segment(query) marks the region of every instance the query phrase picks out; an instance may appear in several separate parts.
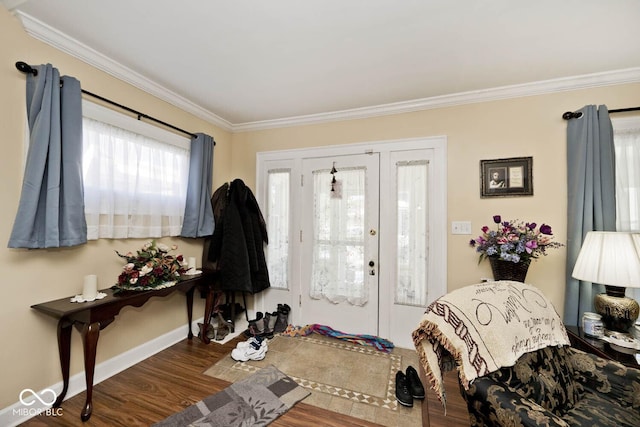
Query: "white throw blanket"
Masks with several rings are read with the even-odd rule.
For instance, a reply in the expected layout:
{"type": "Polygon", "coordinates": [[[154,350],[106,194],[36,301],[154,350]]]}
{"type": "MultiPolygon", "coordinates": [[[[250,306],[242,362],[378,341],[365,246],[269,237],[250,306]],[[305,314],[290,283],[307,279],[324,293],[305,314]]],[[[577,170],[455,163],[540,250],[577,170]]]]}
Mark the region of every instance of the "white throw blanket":
{"type": "Polygon", "coordinates": [[[521,355],[549,346],[570,345],[564,325],[550,301],[535,287],[521,282],[499,281],[482,283],[461,288],[441,297],[429,305],[418,328],[413,333],[413,340],[426,373],[442,404],[446,401],[442,372],[458,367],[461,384],[468,390],[470,381],[505,367],[513,366],[521,355]]]}

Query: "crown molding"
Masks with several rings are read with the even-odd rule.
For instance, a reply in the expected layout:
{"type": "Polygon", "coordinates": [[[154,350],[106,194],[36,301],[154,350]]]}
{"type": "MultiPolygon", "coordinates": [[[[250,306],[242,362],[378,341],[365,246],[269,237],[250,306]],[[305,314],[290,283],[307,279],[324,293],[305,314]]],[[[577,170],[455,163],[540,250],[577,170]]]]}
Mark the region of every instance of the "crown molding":
{"type": "MultiPolygon", "coordinates": [[[[323,123],[346,120],[362,119],[477,103],[583,89],[640,82],[640,67],[547,80],[523,84],[511,85],[380,105],[284,118],[233,124],[196,104],[156,83],[32,17],[19,11],[13,13],[20,19],[27,33],[37,39],[42,41],[107,73],[206,121],[231,132],[243,132],[323,123]]],[[[4,3],[13,1],[19,4],[21,0],[3,0],[4,3]]]]}
{"type": "Polygon", "coordinates": [[[27,2],[29,0],[0,0],[0,4],[2,4],[8,11],[12,11],[16,8],[22,4],[27,2]]]}
{"type": "Polygon", "coordinates": [[[122,65],[106,56],[30,16],[19,11],[13,12],[20,20],[26,32],[33,37],[92,66],[136,87],[193,115],[228,131],[232,131],[232,123],[220,117],[179,95],[158,84],[138,73],[122,65]]]}
{"type": "Polygon", "coordinates": [[[343,120],[363,119],[372,117],[405,113],[477,103],[568,91],[598,87],[640,82],[640,68],[626,69],[599,73],[520,84],[419,99],[375,106],[308,115],[279,119],[252,122],[233,125],[233,132],[241,132],[320,123],[343,120]]]}

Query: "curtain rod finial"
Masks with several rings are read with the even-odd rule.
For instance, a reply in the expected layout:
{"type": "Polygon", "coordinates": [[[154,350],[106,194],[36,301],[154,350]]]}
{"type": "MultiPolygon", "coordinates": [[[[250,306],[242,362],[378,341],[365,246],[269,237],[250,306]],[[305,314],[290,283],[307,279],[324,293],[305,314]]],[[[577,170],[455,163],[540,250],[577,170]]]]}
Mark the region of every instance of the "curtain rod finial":
{"type": "Polygon", "coordinates": [[[30,73],[34,75],[35,77],[37,74],[39,72],[28,64],[22,61],[18,61],[15,65],[18,70],[24,73],[30,73]]]}
{"type": "Polygon", "coordinates": [[[563,113],[562,117],[564,120],[568,120],[582,117],[583,113],[581,112],[572,112],[568,111],[568,112],[563,113]]]}

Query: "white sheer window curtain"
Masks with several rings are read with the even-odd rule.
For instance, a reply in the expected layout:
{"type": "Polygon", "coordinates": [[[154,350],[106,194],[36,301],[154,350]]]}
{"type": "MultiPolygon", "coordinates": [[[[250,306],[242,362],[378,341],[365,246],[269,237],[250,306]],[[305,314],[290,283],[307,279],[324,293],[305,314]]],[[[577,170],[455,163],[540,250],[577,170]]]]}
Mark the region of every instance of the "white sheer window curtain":
{"type": "MultiPolygon", "coordinates": [[[[640,231],[640,118],[633,119],[612,119],[614,130],[614,140],[616,160],[616,228],[620,231],[640,231]]],[[[640,289],[629,288],[627,292],[627,296],[640,300],[640,289]]]]}
{"type": "Polygon", "coordinates": [[[427,186],[427,173],[428,161],[420,161],[400,162],[396,164],[397,188],[397,278],[395,293],[395,300],[397,304],[421,306],[426,306],[427,288],[428,225],[427,186]]]}
{"type": "MultiPolygon", "coordinates": [[[[188,141],[180,137],[185,146],[177,146],[84,116],[83,128],[84,138],[83,168],[85,191],[85,212],[88,230],[88,239],[109,238],[142,238],[180,235],[186,199],[186,185],[188,178],[189,158],[188,141]]],[[[151,132],[166,132],[156,128],[151,132]]]]}
{"type": "Polygon", "coordinates": [[[368,302],[368,290],[364,282],[365,189],[365,172],[363,168],[345,169],[341,168],[336,177],[338,184],[335,192],[330,192],[332,177],[329,171],[315,171],[313,175],[314,207],[314,240],[312,274],[310,297],[316,299],[325,298],[334,303],[346,301],[353,305],[362,306],[368,302]]]}
{"type": "Polygon", "coordinates": [[[268,170],[267,179],[267,224],[269,232],[269,244],[267,247],[267,259],[270,282],[272,288],[288,289],[289,285],[288,281],[289,261],[289,240],[290,206],[289,196],[290,190],[290,175],[291,173],[289,169],[268,170]]]}

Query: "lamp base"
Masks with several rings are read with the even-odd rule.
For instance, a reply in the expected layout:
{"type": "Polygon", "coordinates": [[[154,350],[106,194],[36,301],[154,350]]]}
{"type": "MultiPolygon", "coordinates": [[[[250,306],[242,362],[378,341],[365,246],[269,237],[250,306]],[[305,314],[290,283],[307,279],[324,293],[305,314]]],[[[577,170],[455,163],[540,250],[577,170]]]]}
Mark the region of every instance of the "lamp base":
{"type": "Polygon", "coordinates": [[[640,312],[640,306],[634,299],[625,297],[625,287],[605,286],[606,290],[606,294],[597,294],[594,299],[594,304],[596,312],[602,316],[602,320],[605,328],[614,331],[627,332],[634,324],[637,319],[640,312]]]}

